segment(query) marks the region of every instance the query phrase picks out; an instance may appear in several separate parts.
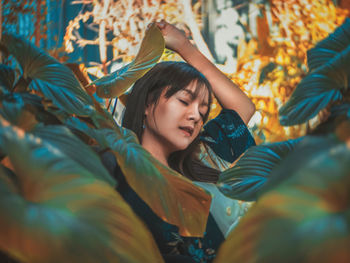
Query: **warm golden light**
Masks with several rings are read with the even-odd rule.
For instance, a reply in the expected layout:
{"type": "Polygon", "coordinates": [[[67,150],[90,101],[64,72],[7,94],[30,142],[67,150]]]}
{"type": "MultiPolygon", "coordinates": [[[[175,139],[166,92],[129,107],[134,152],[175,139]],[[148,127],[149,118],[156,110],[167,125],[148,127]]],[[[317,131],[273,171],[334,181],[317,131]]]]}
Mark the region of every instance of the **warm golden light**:
{"type": "MultiPolygon", "coordinates": [[[[279,124],[278,115],[278,110],[287,100],[301,79],[307,74],[306,57],[306,52],[343,22],[348,12],[335,6],[331,0],[291,0],[287,1],[271,0],[267,9],[263,4],[258,6],[265,18],[259,19],[258,38],[252,38],[248,43],[241,41],[238,49],[237,66],[237,72],[225,72],[225,65],[217,65],[251,97],[257,108],[257,113],[250,124],[252,128],[257,143],[279,141],[298,137],[304,135],[307,129],[307,124],[285,128],[279,124]]],[[[154,20],[165,18],[171,23],[185,24],[193,40],[197,46],[208,58],[213,59],[198,29],[202,27],[202,18],[200,14],[201,0],[193,6],[189,0],[147,1],[90,1],[84,0],[85,4],[92,4],[92,10],[79,15],[69,23],[65,37],[66,52],[73,52],[73,42],[80,46],[91,45],[100,45],[100,59],[101,65],[91,67],[87,64],[88,72],[100,77],[107,72],[103,70],[106,65],[106,46],[110,45],[114,48],[112,61],[120,59],[125,63],[130,62],[135,56],[147,25],[154,20]],[[80,21],[86,23],[91,17],[95,26],[101,27],[99,39],[95,40],[85,40],[75,33],[79,26],[80,21]],[[110,41],[105,40],[105,35],[108,30],[113,32],[114,38],[110,41]]],[[[163,55],[162,60],[180,60],[177,55],[167,51],[163,55]]],[[[210,117],[216,116],[220,110],[220,105],[214,104],[210,117]]]]}

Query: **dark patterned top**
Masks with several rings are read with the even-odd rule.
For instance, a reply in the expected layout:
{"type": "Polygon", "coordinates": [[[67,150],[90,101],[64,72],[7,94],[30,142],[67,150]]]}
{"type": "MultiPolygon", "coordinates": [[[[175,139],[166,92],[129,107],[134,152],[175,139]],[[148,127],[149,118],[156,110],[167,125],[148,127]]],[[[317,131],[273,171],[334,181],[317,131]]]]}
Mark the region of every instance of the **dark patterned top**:
{"type": "MultiPolygon", "coordinates": [[[[211,214],[209,215],[205,234],[203,238],[180,237],[177,226],[169,224],[157,216],[151,209],[134,191],[128,184],[115,160],[113,162],[114,155],[109,156],[103,156],[102,160],[118,182],[117,190],[131,207],[136,214],[142,219],[152,234],[162,255],[163,255],[166,262],[211,262],[215,257],[215,253],[219,246],[224,240],[223,235],[211,214]]],[[[255,144],[254,140],[246,126],[237,113],[232,110],[223,110],[216,118],[208,122],[204,127],[204,131],[201,137],[202,141],[212,148],[221,158],[227,161],[232,162],[250,146],[255,144]]]]}
{"type": "Polygon", "coordinates": [[[202,142],[206,144],[221,158],[231,163],[235,161],[245,150],[251,146],[255,145],[255,142],[252,136],[247,127],[243,121],[238,114],[233,110],[223,109],[220,113],[216,118],[209,121],[204,127],[204,131],[201,136],[202,142]]]}

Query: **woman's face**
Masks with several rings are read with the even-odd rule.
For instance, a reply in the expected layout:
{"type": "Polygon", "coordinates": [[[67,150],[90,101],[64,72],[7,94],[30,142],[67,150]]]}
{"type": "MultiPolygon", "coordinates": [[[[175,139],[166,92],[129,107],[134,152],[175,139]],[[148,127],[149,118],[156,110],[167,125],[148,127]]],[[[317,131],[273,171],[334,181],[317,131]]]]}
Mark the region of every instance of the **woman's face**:
{"type": "Polygon", "coordinates": [[[203,86],[199,91],[197,96],[195,96],[196,85],[195,81],[191,83],[184,89],[177,92],[169,98],[164,97],[167,89],[164,89],[159,99],[158,103],[148,106],[145,112],[145,128],[142,137],[142,144],[146,143],[151,144],[155,147],[162,147],[162,151],[166,151],[169,154],[173,152],[186,149],[189,145],[198,135],[203,125],[203,118],[206,114],[209,108],[208,102],[209,98],[208,90],[203,86]]]}

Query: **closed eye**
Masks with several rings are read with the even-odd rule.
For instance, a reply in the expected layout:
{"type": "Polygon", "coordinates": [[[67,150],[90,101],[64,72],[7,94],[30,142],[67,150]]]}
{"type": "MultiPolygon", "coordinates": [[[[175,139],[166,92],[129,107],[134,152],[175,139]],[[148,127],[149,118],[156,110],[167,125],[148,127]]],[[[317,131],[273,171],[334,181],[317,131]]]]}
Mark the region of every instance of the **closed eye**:
{"type": "Polygon", "coordinates": [[[189,103],[181,99],[178,100],[183,104],[187,106],[189,105],[189,103]]]}

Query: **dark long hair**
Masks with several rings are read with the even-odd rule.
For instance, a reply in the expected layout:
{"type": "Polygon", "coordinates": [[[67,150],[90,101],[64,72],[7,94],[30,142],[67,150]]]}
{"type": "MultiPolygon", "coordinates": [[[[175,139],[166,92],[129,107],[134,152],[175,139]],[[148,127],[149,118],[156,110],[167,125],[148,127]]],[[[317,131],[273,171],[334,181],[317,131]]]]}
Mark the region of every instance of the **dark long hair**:
{"type": "MultiPolygon", "coordinates": [[[[212,99],[212,89],[210,84],[203,74],[187,63],[168,61],[159,63],[155,66],[134,84],[131,92],[128,96],[122,124],[122,126],[135,132],[140,142],[142,138],[144,116],[147,106],[158,103],[163,90],[167,88],[165,95],[166,98],[169,98],[177,92],[185,88],[191,83],[195,81],[196,85],[195,96],[200,91],[203,86],[207,88],[209,95],[209,105],[211,105],[212,99]]],[[[204,165],[197,159],[199,148],[199,135],[185,150],[177,151],[171,154],[168,161],[170,167],[188,178],[192,180],[210,182],[217,182],[219,171],[204,165]]],[[[210,106],[203,119],[203,123],[208,119],[210,106]]]]}

